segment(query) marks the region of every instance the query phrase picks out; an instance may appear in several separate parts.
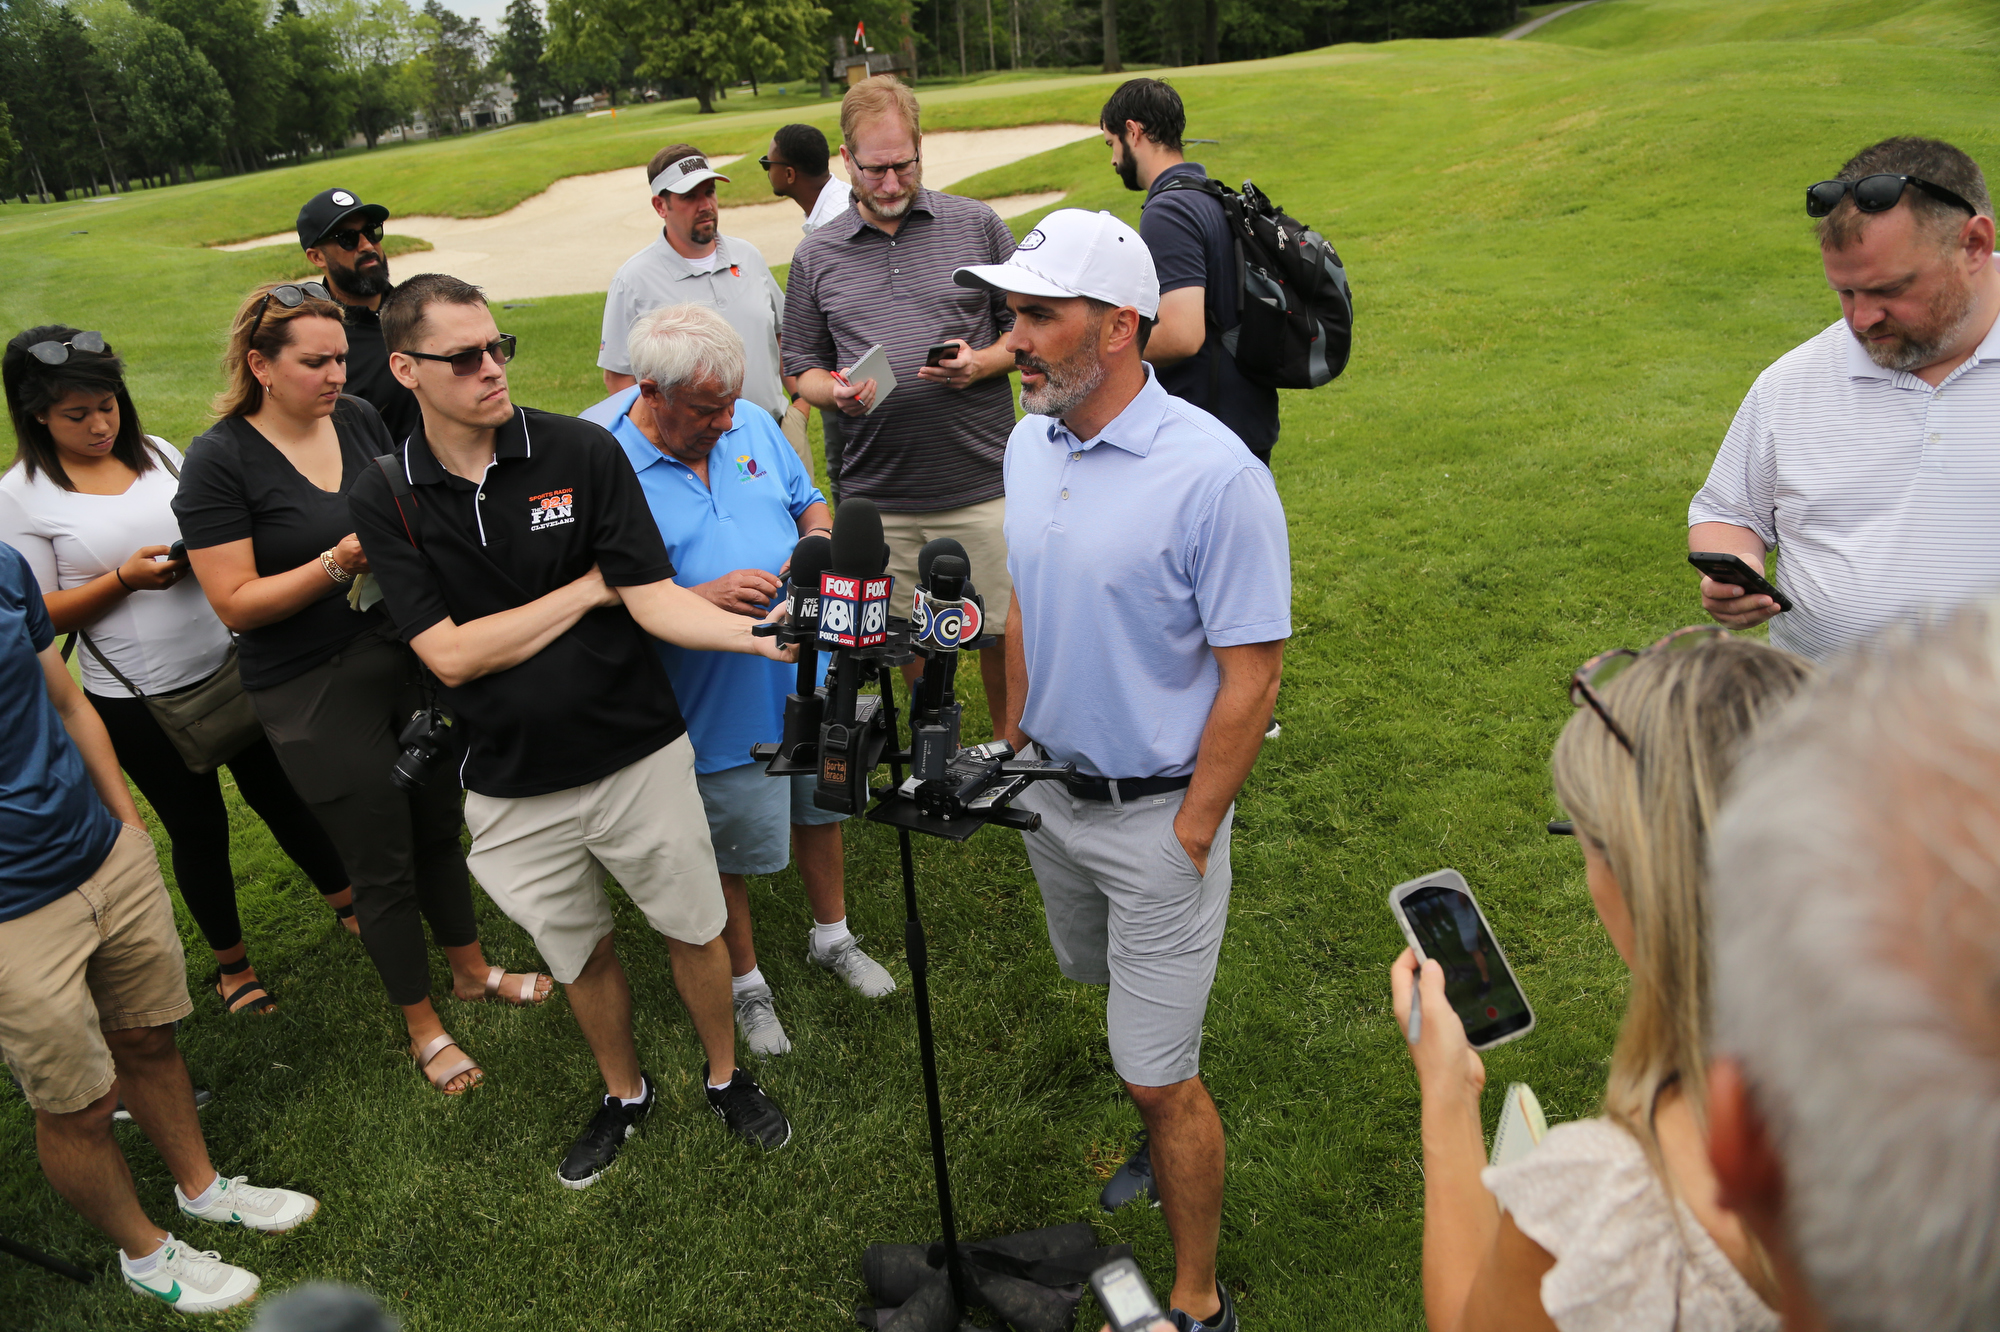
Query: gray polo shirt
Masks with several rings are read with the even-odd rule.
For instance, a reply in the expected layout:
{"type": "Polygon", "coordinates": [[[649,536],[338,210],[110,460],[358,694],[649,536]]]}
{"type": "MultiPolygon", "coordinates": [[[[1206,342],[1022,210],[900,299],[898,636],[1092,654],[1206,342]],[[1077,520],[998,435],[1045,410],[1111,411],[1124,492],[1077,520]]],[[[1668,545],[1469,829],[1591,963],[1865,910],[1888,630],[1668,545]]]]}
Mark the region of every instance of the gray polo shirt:
{"type": "Polygon", "coordinates": [[[747,241],[719,235],[713,270],[703,272],[673,249],[664,235],[621,265],[607,292],[598,361],[599,368],[626,375],[633,374],[627,352],[627,333],[637,317],[667,304],[700,304],[716,309],[742,337],[746,348],[746,373],[741,395],[781,418],[789,404],[779,376],[777,335],[784,316],[785,298],[759,251],[747,241]]]}
{"type": "Polygon", "coordinates": [[[893,238],[851,209],[805,237],[795,253],[788,277],[783,363],[786,374],[851,366],[874,344],[882,345],[899,386],[871,415],[841,419],[840,493],[869,498],[885,511],[918,512],[955,508],[995,499],[1003,493],[1002,460],[1015,421],[1011,380],[999,375],[957,391],[919,378],[928,347],[961,336],[977,349],[996,343],[1013,322],[1000,293],[957,286],[952,275],[960,266],[1004,263],[1016,246],[1007,224],[984,202],[923,189],[893,238]]]}

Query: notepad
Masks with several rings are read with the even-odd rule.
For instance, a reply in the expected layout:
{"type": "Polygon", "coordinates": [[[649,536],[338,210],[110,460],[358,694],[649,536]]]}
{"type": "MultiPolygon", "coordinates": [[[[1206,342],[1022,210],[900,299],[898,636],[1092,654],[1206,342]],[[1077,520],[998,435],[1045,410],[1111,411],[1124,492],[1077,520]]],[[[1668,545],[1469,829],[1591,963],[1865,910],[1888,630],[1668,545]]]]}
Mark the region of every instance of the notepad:
{"type": "Polygon", "coordinates": [[[882,346],[878,344],[871,347],[856,364],[839,376],[849,385],[861,384],[872,378],[876,383],[876,391],[874,399],[863,415],[869,415],[887,399],[898,384],[882,346]]]}
{"type": "Polygon", "coordinates": [[[1507,1165],[1524,1157],[1547,1135],[1548,1127],[1544,1113],[1535,1094],[1527,1084],[1518,1082],[1507,1085],[1501,1114],[1489,1157],[1489,1164],[1495,1166],[1507,1165]]]}

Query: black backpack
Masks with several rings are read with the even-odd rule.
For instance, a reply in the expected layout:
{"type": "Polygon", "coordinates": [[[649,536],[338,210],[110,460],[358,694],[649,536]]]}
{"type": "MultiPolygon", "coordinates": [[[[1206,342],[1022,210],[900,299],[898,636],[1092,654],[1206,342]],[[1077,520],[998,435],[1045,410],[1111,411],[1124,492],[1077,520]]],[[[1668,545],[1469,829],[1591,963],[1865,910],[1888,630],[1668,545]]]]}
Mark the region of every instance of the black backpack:
{"type": "MultiPolygon", "coordinates": [[[[1322,234],[1289,216],[1247,179],[1240,195],[1214,179],[1177,176],[1162,186],[1159,193],[1180,190],[1203,192],[1221,203],[1235,247],[1239,321],[1235,329],[1219,329],[1210,302],[1206,314],[1243,376],[1253,383],[1274,388],[1307,389],[1320,387],[1342,373],[1350,357],[1353,305],[1345,270],[1335,248],[1322,234]]],[[[1211,359],[1210,399],[1212,403],[1219,374],[1219,360],[1211,359]]]]}

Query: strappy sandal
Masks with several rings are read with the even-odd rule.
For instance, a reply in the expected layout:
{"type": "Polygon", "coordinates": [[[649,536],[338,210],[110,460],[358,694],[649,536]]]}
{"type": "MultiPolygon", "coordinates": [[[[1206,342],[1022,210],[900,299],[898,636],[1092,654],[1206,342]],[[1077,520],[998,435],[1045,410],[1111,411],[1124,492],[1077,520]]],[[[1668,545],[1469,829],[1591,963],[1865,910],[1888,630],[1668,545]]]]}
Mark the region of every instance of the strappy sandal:
{"type": "Polygon", "coordinates": [[[447,1095],[461,1095],[483,1082],[483,1070],[461,1050],[459,1060],[440,1070],[432,1067],[446,1049],[456,1048],[456,1042],[446,1033],[442,1033],[425,1044],[414,1056],[420,1070],[436,1089],[447,1095]],[[448,1090],[450,1082],[469,1071],[481,1075],[456,1092],[448,1090]]]}
{"type": "Polygon", "coordinates": [[[528,1006],[545,1002],[548,994],[537,994],[537,986],[542,973],[519,973],[521,980],[514,994],[503,993],[503,983],[506,973],[503,967],[491,966],[484,985],[483,1002],[489,1002],[498,997],[515,1006],[528,1006]]]}
{"type": "Polygon", "coordinates": [[[216,992],[226,1014],[251,1013],[266,1014],[276,1010],[276,1001],[259,979],[254,978],[226,993],[223,987],[225,977],[250,969],[245,959],[233,969],[219,968],[211,980],[211,986],[216,992]]]}
{"type": "Polygon", "coordinates": [[[348,932],[358,937],[359,930],[358,925],[349,928],[349,922],[355,918],[355,908],[351,902],[344,906],[331,908],[339,924],[348,932]]]}

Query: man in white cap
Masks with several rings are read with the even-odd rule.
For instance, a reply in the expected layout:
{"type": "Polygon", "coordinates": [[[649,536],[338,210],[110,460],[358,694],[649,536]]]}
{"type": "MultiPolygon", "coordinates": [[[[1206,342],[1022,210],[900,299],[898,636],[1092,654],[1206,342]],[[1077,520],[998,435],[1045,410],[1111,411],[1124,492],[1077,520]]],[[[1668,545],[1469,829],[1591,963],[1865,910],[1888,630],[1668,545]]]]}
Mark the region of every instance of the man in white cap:
{"type": "Polygon", "coordinates": [[[1202,1025],[1223,938],[1230,887],[1230,826],[1233,803],[1258,754],[1279,683],[1291,588],[1285,517],[1270,473],[1217,418],[1167,393],[1141,356],[1161,299],[1153,260],[1137,233],[1109,213],[1059,209],[1028,234],[1006,263],[957,269],[958,284],[1004,292],[1016,322],[1006,341],[1022,377],[1023,417],[1005,451],[1006,539],[1013,585],[1005,740],[1078,768],[1070,784],[1036,783],[1015,802],[1042,815],[1041,829],[1024,835],[1060,968],[1072,981],[1109,986],[1106,1026],[1114,1065],[1141,1112],[1146,1138],[1104,1192],[1108,1208],[1144,1195],[1158,1198],[1175,1244],[1172,1322],[1180,1329],[1236,1327],[1233,1302],[1214,1274],[1223,1192],[1224,1139],[1220,1118],[1198,1072],[1202,1025]]]}
{"type": "Polygon", "coordinates": [[[640,315],[667,305],[696,304],[714,308],[742,337],[746,351],[745,377],[740,395],[781,421],[789,408],[789,396],[779,374],[778,331],[783,316],[784,296],[759,251],[749,242],[720,235],[715,182],[730,179],[711,167],[705,155],[689,144],[675,144],[657,152],[647,169],[654,209],[664,224],[660,238],[625,262],[614,277],[606,297],[598,361],[608,394],[620,393],[636,384],[627,350],[628,332],[640,315]]]}

